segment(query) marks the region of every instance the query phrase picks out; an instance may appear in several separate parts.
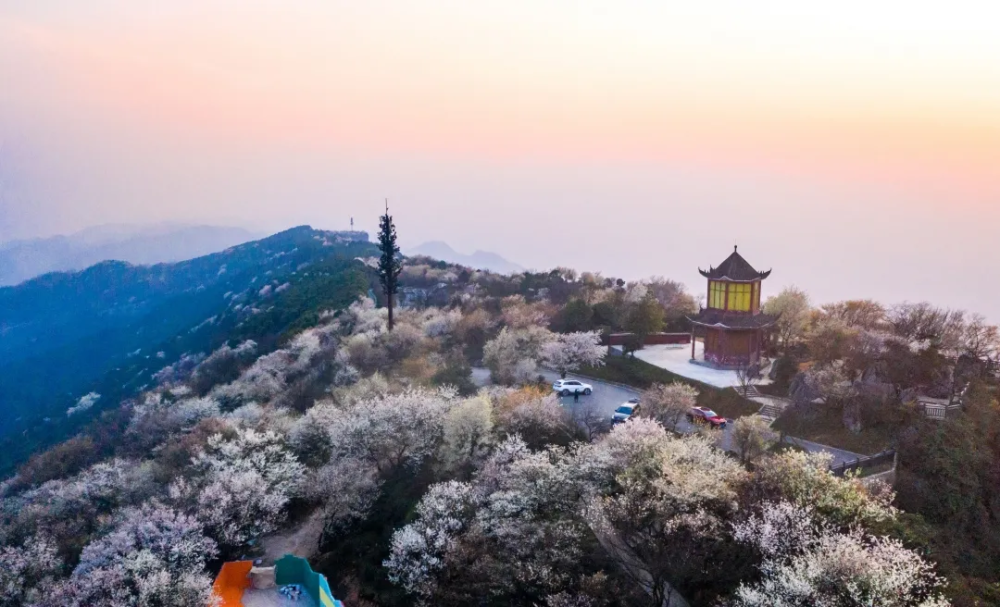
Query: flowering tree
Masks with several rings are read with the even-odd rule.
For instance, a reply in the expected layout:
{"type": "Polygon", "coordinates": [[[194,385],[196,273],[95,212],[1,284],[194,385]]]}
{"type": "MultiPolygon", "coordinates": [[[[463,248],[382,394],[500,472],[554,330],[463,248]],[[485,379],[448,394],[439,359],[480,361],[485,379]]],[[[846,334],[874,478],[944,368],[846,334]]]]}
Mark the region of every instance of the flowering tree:
{"type": "Polygon", "coordinates": [[[585,513],[587,522],[611,557],[636,584],[647,589],[654,604],[686,604],[673,585],[696,571],[706,571],[714,566],[706,544],[715,540],[735,505],[736,486],[743,473],[739,464],[713,448],[708,440],[699,436],[674,438],[656,421],[641,418],[616,427],[600,441],[580,451],[578,461],[581,469],[587,472],[593,492],[585,513]]]}
{"type": "Polygon", "coordinates": [[[493,414],[491,402],[485,397],[474,397],[458,403],[448,411],[443,423],[443,440],[440,451],[440,459],[448,470],[467,471],[476,466],[487,454],[493,442],[493,414]]]}
{"type": "Polygon", "coordinates": [[[528,381],[536,371],[536,364],[542,350],[547,342],[551,341],[553,335],[547,330],[536,327],[513,331],[505,326],[494,339],[487,342],[483,351],[483,362],[490,369],[492,380],[495,384],[510,385],[528,381]]]}
{"type": "Polygon", "coordinates": [[[151,448],[160,443],[170,435],[183,429],[192,427],[200,420],[220,415],[220,408],[217,402],[209,397],[183,399],[175,402],[165,399],[163,395],[157,392],[149,392],[142,396],[134,407],[127,431],[128,437],[146,448],[151,448]]]}
{"type": "Polygon", "coordinates": [[[751,415],[738,418],[734,424],[732,439],[733,446],[742,463],[751,464],[755,462],[765,454],[768,448],[773,441],[769,423],[759,415],[751,415]]]}
{"type": "Polygon", "coordinates": [[[550,443],[567,444],[575,435],[575,430],[569,415],[552,394],[533,388],[526,388],[519,390],[510,390],[494,394],[497,428],[503,436],[521,436],[532,448],[542,448],[550,443]]]}
{"type": "Polygon", "coordinates": [[[133,460],[113,459],[93,465],[72,478],[48,481],[39,487],[0,500],[0,542],[5,544],[12,540],[41,533],[54,543],[62,553],[74,553],[80,549],[80,542],[95,532],[104,518],[116,509],[140,504],[154,494],[156,488],[150,466],[133,460]]]}
{"type": "MultiPolygon", "coordinates": [[[[234,348],[226,344],[216,350],[209,356],[200,362],[190,375],[192,387],[199,393],[204,393],[216,385],[232,381],[238,377],[242,367],[251,362],[257,351],[257,343],[251,340],[246,340],[234,348]]],[[[174,366],[165,368],[160,372],[164,375],[157,377],[166,382],[183,379],[188,373],[185,369],[201,355],[197,355],[192,359],[183,358],[174,366]]]]}
{"type": "Polygon", "coordinates": [[[457,541],[456,536],[470,524],[476,503],[472,488],[469,484],[452,481],[431,486],[416,508],[417,520],[396,532],[392,539],[390,556],[384,563],[391,581],[401,586],[410,593],[423,597],[431,597],[437,590],[437,575],[445,566],[448,551],[454,548],[457,541]]]}
{"type": "Polygon", "coordinates": [[[576,370],[585,365],[592,366],[600,366],[603,362],[606,352],[606,348],[602,346],[599,332],[578,332],[558,335],[555,339],[544,344],[541,349],[541,361],[546,365],[554,369],[564,378],[568,372],[576,370]]]}
{"type": "Polygon", "coordinates": [[[533,604],[548,595],[574,589],[582,564],[582,541],[587,531],[575,516],[576,486],[561,452],[555,450],[532,453],[520,439],[513,437],[500,444],[473,483],[448,482],[432,486],[417,508],[417,520],[394,533],[389,559],[384,562],[391,580],[417,596],[434,603],[467,604],[481,596],[492,596],[504,602],[533,604]]]}
{"type": "Polygon", "coordinates": [[[0,607],[17,607],[34,603],[47,595],[49,588],[54,581],[62,566],[62,562],[57,553],[55,543],[43,536],[36,536],[28,539],[20,546],[9,545],[0,547],[0,607]]]}
{"type": "Polygon", "coordinates": [[[897,540],[870,536],[856,528],[843,534],[816,521],[811,510],[785,502],[765,504],[762,513],[734,526],[734,538],[753,547],[764,557],[760,566],[762,578],[757,584],[742,584],[728,604],[734,607],[790,607],[802,605],[823,605],[907,607],[943,607],[949,604],[938,592],[943,582],[933,571],[933,567],[897,540]]]}
{"type": "Polygon", "coordinates": [[[694,387],[678,382],[673,382],[669,384],[655,384],[643,391],[640,397],[641,406],[640,411],[642,416],[649,417],[662,423],[665,427],[673,429],[689,413],[696,403],[698,392],[694,387]]]}
{"type": "Polygon", "coordinates": [[[756,467],[752,476],[748,478],[743,494],[749,506],[756,502],[787,501],[798,507],[812,508],[813,515],[825,523],[843,529],[858,525],[874,525],[891,519],[898,513],[892,505],[893,493],[878,486],[869,489],[860,480],[837,477],[830,470],[831,455],[823,453],[786,452],[768,459],[765,465],[756,467]]]}
{"type": "Polygon", "coordinates": [[[763,307],[764,311],[769,314],[779,315],[776,325],[776,331],[785,352],[787,353],[789,346],[802,336],[806,329],[809,316],[810,304],[808,295],[803,291],[793,286],[785,289],[776,295],[768,298],[763,307]]]}
{"type": "Polygon", "coordinates": [[[374,465],[361,459],[346,457],[340,457],[323,466],[308,478],[306,496],[321,502],[323,507],[325,528],[326,532],[341,532],[354,523],[366,519],[373,504],[380,494],[382,482],[374,465]]]}
{"type": "Polygon", "coordinates": [[[194,468],[202,474],[193,487],[180,478],[171,488],[172,497],[182,501],[194,500],[197,518],[204,523],[210,534],[222,545],[235,548],[276,529],[284,519],[286,506],[290,498],[300,493],[305,468],[286,447],[282,438],[274,432],[258,432],[252,429],[238,429],[234,438],[226,439],[221,433],[210,437],[205,449],[193,461],[194,468]]]}
{"type": "Polygon", "coordinates": [[[45,600],[38,604],[110,607],[121,605],[161,605],[167,607],[202,604],[212,604],[211,579],[205,572],[206,562],[214,558],[216,551],[215,543],[203,535],[201,525],[194,519],[153,503],[137,508],[128,509],[121,514],[111,532],[87,545],[80,557],[80,561],[70,578],[45,589],[45,600]]]}
{"type": "Polygon", "coordinates": [[[78,399],[77,404],[67,409],[67,416],[72,416],[75,414],[88,410],[93,407],[96,402],[100,399],[101,395],[95,392],[91,392],[78,399]]]}
{"type": "Polygon", "coordinates": [[[430,308],[424,314],[420,321],[420,324],[426,336],[434,338],[452,334],[462,319],[462,314],[460,310],[455,310],[443,311],[437,308],[430,308]]]}
{"type": "Polygon", "coordinates": [[[351,457],[371,462],[381,474],[404,464],[417,464],[433,451],[441,437],[444,414],[452,405],[450,395],[422,390],[411,390],[406,392],[358,402],[352,405],[331,411],[328,428],[335,457],[351,457]]]}

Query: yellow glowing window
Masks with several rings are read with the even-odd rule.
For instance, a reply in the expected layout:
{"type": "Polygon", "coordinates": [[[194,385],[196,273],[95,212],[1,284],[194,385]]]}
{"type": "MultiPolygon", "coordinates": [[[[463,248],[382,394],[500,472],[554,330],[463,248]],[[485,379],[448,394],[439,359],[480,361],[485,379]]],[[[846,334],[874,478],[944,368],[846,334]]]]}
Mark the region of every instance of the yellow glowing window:
{"type": "Polygon", "coordinates": [[[751,302],[752,285],[748,283],[736,283],[730,285],[729,302],[729,309],[737,311],[749,311],[751,302]]]}
{"type": "Polygon", "coordinates": [[[726,283],[713,281],[710,282],[709,305],[710,308],[724,309],[726,301],[726,283]]]}

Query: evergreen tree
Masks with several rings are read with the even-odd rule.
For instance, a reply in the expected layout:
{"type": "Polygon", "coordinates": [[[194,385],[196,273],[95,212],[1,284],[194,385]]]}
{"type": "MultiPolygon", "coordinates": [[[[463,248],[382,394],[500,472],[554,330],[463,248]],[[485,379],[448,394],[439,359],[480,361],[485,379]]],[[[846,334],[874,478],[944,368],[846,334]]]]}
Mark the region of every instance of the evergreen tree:
{"type": "Polygon", "coordinates": [[[388,330],[393,330],[393,313],[394,299],[398,289],[398,277],[402,269],[402,266],[395,228],[392,218],[388,213],[388,205],[386,200],[386,212],[380,219],[379,246],[381,253],[378,268],[378,275],[387,301],[388,315],[388,330]]]}

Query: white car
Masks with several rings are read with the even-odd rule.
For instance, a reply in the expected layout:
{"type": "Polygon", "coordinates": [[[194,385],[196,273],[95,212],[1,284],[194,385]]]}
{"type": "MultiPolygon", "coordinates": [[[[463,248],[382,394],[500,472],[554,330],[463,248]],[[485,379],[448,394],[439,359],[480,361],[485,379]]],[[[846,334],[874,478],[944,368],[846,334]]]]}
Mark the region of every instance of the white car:
{"type": "Polygon", "coordinates": [[[591,385],[576,380],[566,379],[556,381],[553,385],[553,390],[561,396],[569,396],[575,394],[591,395],[593,388],[591,385]]]}

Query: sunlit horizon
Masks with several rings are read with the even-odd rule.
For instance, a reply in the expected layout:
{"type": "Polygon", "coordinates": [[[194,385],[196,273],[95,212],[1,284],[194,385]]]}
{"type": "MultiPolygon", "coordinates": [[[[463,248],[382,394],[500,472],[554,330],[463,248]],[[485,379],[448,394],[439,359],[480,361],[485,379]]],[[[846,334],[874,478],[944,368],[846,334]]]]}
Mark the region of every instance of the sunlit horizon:
{"type": "Polygon", "coordinates": [[[273,231],[305,222],[323,228],[344,227],[350,215],[372,223],[382,199],[388,195],[407,241],[444,240],[459,250],[489,249],[530,267],[573,266],[637,278],[660,273],[696,286],[695,266],[719,262],[735,241],[761,266],[775,266],[775,286],[798,283],[821,300],[868,296],[889,300],[924,299],[1000,316],[998,286],[967,287],[991,260],[1000,207],[1000,9],[987,3],[848,2],[825,6],[784,1],[673,6],[654,2],[435,2],[393,3],[180,1],[164,5],[106,1],[89,4],[17,2],[0,9],[0,88],[0,168],[6,170],[0,240],[63,233],[102,223],[180,221],[229,224],[273,231]],[[575,241],[553,238],[549,226],[568,217],[577,225],[575,241]]]}

